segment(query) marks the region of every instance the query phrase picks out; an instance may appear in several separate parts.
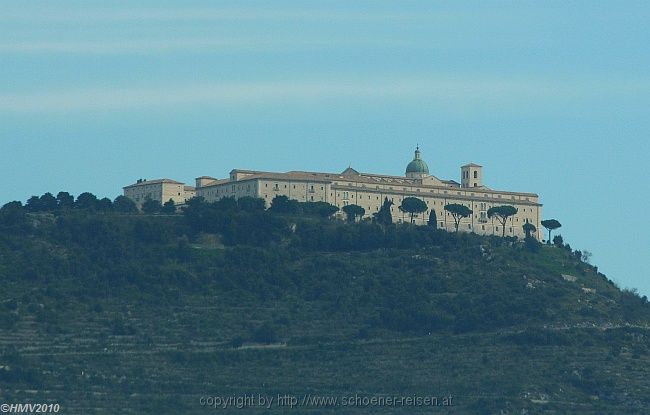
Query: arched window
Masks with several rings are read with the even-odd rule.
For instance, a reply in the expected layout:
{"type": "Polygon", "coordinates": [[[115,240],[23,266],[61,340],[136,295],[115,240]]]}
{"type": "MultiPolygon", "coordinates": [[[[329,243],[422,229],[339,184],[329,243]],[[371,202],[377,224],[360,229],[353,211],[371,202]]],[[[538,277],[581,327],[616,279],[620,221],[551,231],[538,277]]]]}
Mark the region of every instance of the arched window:
{"type": "Polygon", "coordinates": [[[478,177],[478,172],[476,171],[474,171],[474,178],[477,179],[478,177]]]}

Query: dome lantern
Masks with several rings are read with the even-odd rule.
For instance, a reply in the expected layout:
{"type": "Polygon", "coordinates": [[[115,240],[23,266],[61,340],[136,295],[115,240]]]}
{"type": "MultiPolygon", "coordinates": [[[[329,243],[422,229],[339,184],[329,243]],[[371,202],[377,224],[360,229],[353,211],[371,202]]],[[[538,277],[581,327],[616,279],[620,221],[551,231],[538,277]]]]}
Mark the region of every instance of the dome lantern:
{"type": "Polygon", "coordinates": [[[413,178],[421,178],[429,175],[429,171],[427,163],[421,158],[421,153],[419,147],[416,147],[414,159],[409,163],[406,169],[406,177],[413,178]]]}

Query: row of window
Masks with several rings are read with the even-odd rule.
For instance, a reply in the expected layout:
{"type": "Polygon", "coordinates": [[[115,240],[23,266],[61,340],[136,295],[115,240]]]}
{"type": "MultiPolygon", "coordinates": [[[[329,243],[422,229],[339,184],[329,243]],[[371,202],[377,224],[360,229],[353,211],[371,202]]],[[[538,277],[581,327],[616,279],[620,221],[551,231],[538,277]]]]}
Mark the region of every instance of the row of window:
{"type": "MultiPolygon", "coordinates": [[[[469,171],[463,171],[463,179],[469,179],[470,173],[469,171]]],[[[474,179],[478,179],[478,171],[474,171],[473,174],[474,179]]]]}

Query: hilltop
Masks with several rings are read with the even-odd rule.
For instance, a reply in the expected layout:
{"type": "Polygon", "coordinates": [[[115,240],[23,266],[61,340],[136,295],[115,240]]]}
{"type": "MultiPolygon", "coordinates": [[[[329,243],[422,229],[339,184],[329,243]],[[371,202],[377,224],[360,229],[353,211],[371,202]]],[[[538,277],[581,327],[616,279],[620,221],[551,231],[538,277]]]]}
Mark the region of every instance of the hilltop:
{"type": "MultiPolygon", "coordinates": [[[[435,410],[446,413],[640,413],[650,405],[649,306],[647,298],[619,288],[567,244],[550,246],[504,238],[454,233],[405,224],[385,226],[369,222],[351,223],[330,219],[314,206],[280,211],[265,210],[253,201],[239,203],[227,200],[216,204],[192,203],[185,212],[146,214],[93,207],[44,208],[34,213],[14,203],[0,209],[0,394],[3,402],[59,402],[64,413],[210,413],[199,401],[206,397],[277,396],[453,396],[453,405],[435,410]]],[[[431,407],[392,408],[323,406],[319,413],[430,413],[431,407]]],[[[270,412],[283,413],[288,408],[273,406],[270,412]]],[[[292,411],[316,410],[305,405],[292,411]]]]}

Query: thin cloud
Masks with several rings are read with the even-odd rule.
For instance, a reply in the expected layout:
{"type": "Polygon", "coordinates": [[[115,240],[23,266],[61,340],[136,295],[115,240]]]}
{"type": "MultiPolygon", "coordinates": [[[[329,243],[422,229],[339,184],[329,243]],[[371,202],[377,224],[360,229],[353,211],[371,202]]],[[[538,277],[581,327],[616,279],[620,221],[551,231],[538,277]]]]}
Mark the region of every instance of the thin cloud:
{"type": "Polygon", "coordinates": [[[456,78],[434,79],[399,78],[389,79],[334,81],[293,81],[233,83],[214,83],[132,88],[94,88],[39,92],[27,94],[10,94],[0,95],[0,113],[76,113],[90,111],[112,111],[143,110],[187,107],[194,105],[259,105],[264,106],[286,103],[319,102],[328,100],[386,102],[394,101],[438,104],[460,109],[475,108],[517,108],[543,104],[556,103],[564,105],[569,102],[592,99],[601,95],[646,93],[650,90],[648,82],[615,84],[609,83],[600,83],[602,89],[594,90],[592,85],[582,85],[558,83],[537,80],[533,81],[486,79],[461,80],[456,78]]]}
{"type": "MultiPolygon", "coordinates": [[[[275,21],[294,20],[343,21],[413,20],[427,17],[421,13],[412,13],[400,11],[390,12],[382,12],[371,9],[354,11],[342,11],[319,9],[275,9],[253,8],[180,8],[176,9],[142,8],[101,8],[64,10],[49,8],[39,8],[26,11],[4,11],[0,16],[0,21],[8,21],[15,22],[19,21],[65,23],[76,22],[158,22],[181,21],[212,21],[271,20],[275,21]]],[[[440,11],[435,16],[444,17],[440,11]]]]}
{"type": "Polygon", "coordinates": [[[319,49],[331,47],[383,47],[387,45],[400,46],[404,44],[393,40],[333,39],[322,40],[316,39],[226,39],[204,38],[192,38],[188,39],[135,39],[113,40],[48,40],[0,42],[0,54],[25,54],[44,53],[67,54],[115,54],[183,52],[207,52],[214,53],[240,51],[290,51],[310,49],[319,49]]]}

